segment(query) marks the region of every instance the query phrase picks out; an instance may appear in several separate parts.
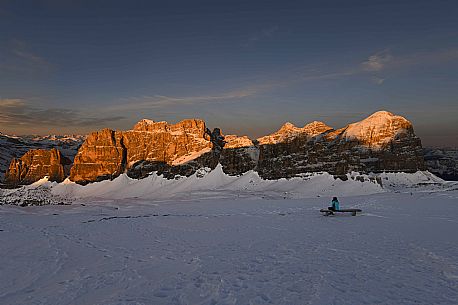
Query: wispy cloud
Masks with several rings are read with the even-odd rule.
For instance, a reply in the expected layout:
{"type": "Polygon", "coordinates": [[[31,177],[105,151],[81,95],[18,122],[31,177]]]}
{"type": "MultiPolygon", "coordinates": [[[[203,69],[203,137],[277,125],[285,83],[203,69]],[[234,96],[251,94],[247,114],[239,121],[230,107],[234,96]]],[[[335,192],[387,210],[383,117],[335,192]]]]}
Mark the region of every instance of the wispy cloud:
{"type": "Polygon", "coordinates": [[[378,85],[382,85],[388,77],[390,72],[397,70],[413,69],[419,66],[441,64],[453,61],[458,61],[458,48],[449,48],[440,50],[426,51],[407,54],[396,55],[387,49],[377,52],[361,63],[359,73],[370,73],[372,82],[378,85]]]}
{"type": "Polygon", "coordinates": [[[224,103],[238,101],[240,102],[249,97],[253,97],[257,95],[277,88],[284,87],[303,82],[309,81],[331,79],[335,79],[356,74],[359,70],[353,69],[341,70],[343,71],[331,72],[305,71],[280,78],[265,81],[261,83],[254,84],[230,91],[221,93],[197,96],[182,96],[148,95],[127,97],[120,99],[118,103],[112,105],[104,108],[104,111],[112,112],[125,111],[133,111],[157,109],[163,109],[174,106],[179,106],[224,103]]]}
{"type": "Polygon", "coordinates": [[[375,84],[380,85],[381,85],[385,82],[385,78],[380,77],[376,76],[374,76],[373,78],[372,76],[372,80],[375,84]]]}
{"type": "Polygon", "coordinates": [[[362,64],[363,69],[369,71],[379,71],[381,70],[388,64],[392,61],[393,57],[390,52],[389,50],[383,50],[372,55],[365,61],[362,64]]]}
{"type": "Polygon", "coordinates": [[[122,120],[124,117],[119,115],[115,116],[105,116],[89,115],[81,111],[70,109],[32,106],[23,99],[17,98],[4,98],[0,100],[0,127],[9,128],[16,126],[35,128],[39,128],[44,126],[57,127],[67,127],[71,126],[78,127],[96,127],[104,125],[105,123],[122,120]]]}
{"type": "Polygon", "coordinates": [[[248,87],[237,90],[216,94],[197,96],[186,96],[176,97],[160,95],[146,96],[138,96],[122,98],[119,103],[108,107],[107,111],[120,111],[133,110],[152,109],[163,108],[178,105],[193,105],[213,103],[219,103],[231,100],[240,100],[244,98],[252,96],[261,91],[267,84],[263,84],[261,85],[248,87]]]}
{"type": "Polygon", "coordinates": [[[12,108],[21,107],[24,105],[24,101],[21,99],[3,98],[5,99],[0,98],[0,109],[5,108],[12,108]]]}
{"type": "Polygon", "coordinates": [[[242,42],[242,46],[247,47],[251,46],[258,42],[271,37],[280,30],[278,25],[274,25],[269,27],[268,27],[261,30],[252,34],[243,44],[242,42]]]}
{"type": "Polygon", "coordinates": [[[0,72],[9,73],[29,74],[33,74],[51,71],[54,67],[51,63],[42,56],[33,51],[31,47],[26,42],[17,39],[13,39],[0,47],[0,55],[3,59],[0,63],[0,72]]]}
{"type": "Polygon", "coordinates": [[[11,44],[11,48],[10,50],[13,55],[17,56],[17,57],[29,62],[41,65],[51,65],[44,58],[32,52],[25,42],[18,40],[13,40],[11,44]]]}
{"type": "Polygon", "coordinates": [[[458,48],[450,48],[439,50],[425,51],[399,55],[392,54],[391,50],[382,50],[372,55],[366,60],[361,63],[362,68],[367,71],[374,72],[390,69],[404,69],[417,66],[426,65],[445,63],[451,61],[458,61],[458,48]]]}

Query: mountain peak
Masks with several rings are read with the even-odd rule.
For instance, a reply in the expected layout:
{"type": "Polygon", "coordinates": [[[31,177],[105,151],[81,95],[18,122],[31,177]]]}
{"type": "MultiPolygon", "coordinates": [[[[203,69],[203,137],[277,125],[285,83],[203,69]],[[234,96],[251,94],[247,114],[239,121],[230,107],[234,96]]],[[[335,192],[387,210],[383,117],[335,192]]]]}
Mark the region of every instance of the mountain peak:
{"type": "Polygon", "coordinates": [[[150,124],[158,123],[154,121],[149,119],[143,118],[145,119],[141,119],[138,123],[142,123],[152,125],[150,124]]]}
{"type": "Polygon", "coordinates": [[[373,113],[374,114],[369,115],[369,117],[376,116],[395,116],[394,114],[388,111],[384,110],[380,110],[373,113]]]}
{"type": "Polygon", "coordinates": [[[321,121],[313,121],[313,122],[306,124],[302,129],[302,130],[306,130],[311,134],[316,135],[332,129],[334,129],[321,121]]]}
{"type": "Polygon", "coordinates": [[[258,139],[260,144],[274,144],[283,142],[291,140],[299,136],[305,135],[306,137],[310,138],[327,131],[333,129],[322,122],[314,121],[301,128],[296,126],[289,122],[287,122],[276,132],[270,135],[265,136],[258,139]]]}
{"type": "Polygon", "coordinates": [[[284,123],[280,129],[280,130],[285,129],[291,129],[298,128],[295,125],[289,122],[285,122],[287,123],[284,123]]]}
{"type": "Polygon", "coordinates": [[[413,133],[412,125],[408,120],[401,116],[399,116],[387,111],[378,111],[359,122],[352,123],[347,126],[343,134],[343,137],[348,140],[356,140],[360,142],[364,145],[373,148],[379,148],[402,134],[413,133]]]}
{"type": "Polygon", "coordinates": [[[167,132],[171,130],[176,130],[186,128],[205,128],[205,122],[200,119],[185,119],[175,124],[170,124],[166,121],[155,121],[148,119],[143,119],[136,123],[132,130],[136,131],[159,132],[167,132]]]}

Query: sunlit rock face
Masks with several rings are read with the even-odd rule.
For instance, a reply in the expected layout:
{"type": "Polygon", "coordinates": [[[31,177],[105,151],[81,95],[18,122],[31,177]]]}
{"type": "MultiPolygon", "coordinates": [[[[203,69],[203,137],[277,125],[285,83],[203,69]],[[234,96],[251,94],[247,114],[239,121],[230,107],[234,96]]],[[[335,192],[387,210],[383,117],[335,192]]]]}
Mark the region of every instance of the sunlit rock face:
{"type": "Polygon", "coordinates": [[[141,159],[134,164],[132,164],[127,173],[131,178],[141,178],[145,177],[152,172],[154,172],[167,178],[174,178],[178,176],[189,176],[194,174],[201,169],[212,170],[220,163],[224,172],[230,175],[238,175],[250,170],[254,169],[257,163],[257,155],[258,151],[251,140],[247,137],[238,137],[234,135],[228,135],[224,137],[226,142],[223,150],[219,152],[212,149],[212,145],[208,143],[203,147],[197,146],[190,150],[185,154],[167,161],[161,160],[147,160],[141,159]]]}
{"type": "Polygon", "coordinates": [[[360,147],[375,150],[380,150],[386,148],[393,140],[410,137],[408,135],[414,135],[412,124],[408,120],[401,116],[398,116],[386,111],[378,111],[362,121],[350,124],[343,128],[333,133],[329,133],[331,137],[337,135],[342,141],[353,142],[357,142],[360,147]]]}
{"type": "Polygon", "coordinates": [[[327,131],[331,130],[333,129],[322,122],[315,121],[308,124],[301,128],[297,127],[292,124],[288,122],[283,125],[278,131],[270,135],[265,136],[257,139],[260,145],[277,144],[282,143],[289,142],[299,137],[304,137],[310,139],[327,131]]]}
{"type": "Polygon", "coordinates": [[[161,163],[161,168],[188,162],[211,150],[211,142],[204,137],[205,123],[201,120],[190,119],[172,125],[165,122],[156,122],[149,120],[143,120],[137,123],[131,131],[115,131],[107,129],[90,134],[76,155],[70,178],[71,180],[82,184],[107,179],[111,179],[123,172],[132,169],[131,173],[133,177],[137,176],[136,171],[140,165],[156,168],[161,163]]]}
{"type": "Polygon", "coordinates": [[[176,124],[169,124],[166,122],[155,122],[148,120],[143,120],[137,123],[132,130],[123,132],[124,144],[127,151],[127,164],[129,165],[140,160],[155,161],[163,162],[170,165],[177,165],[193,159],[206,152],[210,151],[211,147],[210,141],[204,136],[206,127],[204,121],[195,119],[184,120],[176,124]]]}
{"type": "Polygon", "coordinates": [[[20,158],[16,159],[17,158],[12,159],[9,167],[5,174],[5,183],[10,186],[15,186],[25,184],[30,184],[46,177],[51,181],[62,182],[68,173],[68,166],[72,163],[69,159],[63,156],[59,150],[55,149],[48,150],[40,149],[31,149],[20,158]]]}
{"type": "Polygon", "coordinates": [[[8,169],[13,158],[20,158],[27,152],[33,149],[39,149],[50,150],[54,148],[58,149],[64,156],[72,160],[76,154],[78,149],[86,137],[82,135],[62,135],[58,136],[54,135],[41,136],[33,135],[13,136],[0,133],[0,185],[4,178],[5,173],[8,169]]]}
{"type": "MultiPolygon", "coordinates": [[[[420,139],[414,133],[412,124],[404,118],[385,111],[380,111],[359,122],[350,124],[343,128],[336,130],[324,126],[312,135],[307,132],[296,132],[293,136],[283,137],[283,141],[277,141],[273,144],[265,144],[260,146],[260,155],[257,169],[262,178],[269,179],[275,179],[283,177],[292,177],[301,173],[310,172],[325,171],[335,175],[343,175],[351,171],[368,172],[397,171],[412,172],[425,169],[420,139]]],[[[266,138],[273,136],[268,136],[258,139],[266,143],[272,143],[272,141],[266,142],[266,138]]],[[[273,137],[278,138],[277,134],[281,133],[282,128],[273,137]]]]}
{"type": "Polygon", "coordinates": [[[110,129],[104,129],[100,131],[94,132],[88,135],[84,143],[83,143],[74,159],[74,163],[71,169],[70,180],[83,184],[91,182],[114,178],[123,172],[125,164],[126,154],[122,132],[118,132],[110,129]]]}

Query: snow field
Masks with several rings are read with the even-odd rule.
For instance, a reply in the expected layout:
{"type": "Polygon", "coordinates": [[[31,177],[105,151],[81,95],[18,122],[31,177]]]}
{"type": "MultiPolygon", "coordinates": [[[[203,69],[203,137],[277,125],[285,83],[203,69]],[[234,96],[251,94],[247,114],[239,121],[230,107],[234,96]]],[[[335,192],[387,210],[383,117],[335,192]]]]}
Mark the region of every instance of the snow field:
{"type": "Polygon", "coordinates": [[[176,200],[163,201],[147,199],[81,199],[70,206],[18,207],[0,206],[0,304],[221,304],[456,304],[458,300],[458,237],[455,233],[458,227],[458,190],[433,192],[382,193],[341,198],[341,206],[363,208],[362,216],[339,215],[332,217],[321,216],[318,210],[328,205],[329,198],[287,199],[228,198],[180,201],[176,200]]]}

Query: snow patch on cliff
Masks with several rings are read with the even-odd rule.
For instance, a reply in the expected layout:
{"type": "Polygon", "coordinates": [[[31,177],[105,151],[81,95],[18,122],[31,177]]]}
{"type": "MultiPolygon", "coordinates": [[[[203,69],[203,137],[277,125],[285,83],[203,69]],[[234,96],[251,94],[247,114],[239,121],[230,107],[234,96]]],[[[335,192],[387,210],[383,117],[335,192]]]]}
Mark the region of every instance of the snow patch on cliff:
{"type": "Polygon", "coordinates": [[[211,149],[212,148],[208,147],[196,152],[192,152],[173,160],[172,165],[174,166],[186,163],[187,162],[191,161],[201,156],[202,155],[211,151],[211,149]]]}

